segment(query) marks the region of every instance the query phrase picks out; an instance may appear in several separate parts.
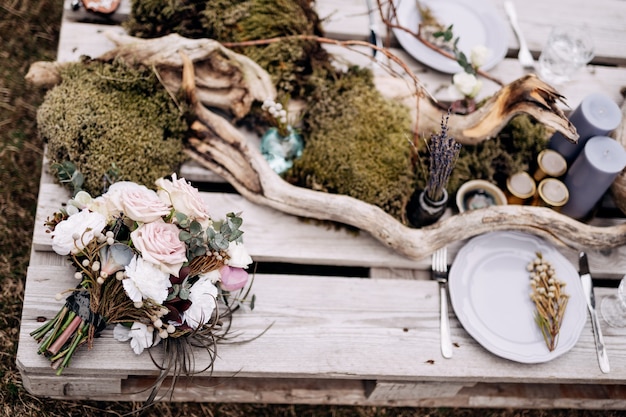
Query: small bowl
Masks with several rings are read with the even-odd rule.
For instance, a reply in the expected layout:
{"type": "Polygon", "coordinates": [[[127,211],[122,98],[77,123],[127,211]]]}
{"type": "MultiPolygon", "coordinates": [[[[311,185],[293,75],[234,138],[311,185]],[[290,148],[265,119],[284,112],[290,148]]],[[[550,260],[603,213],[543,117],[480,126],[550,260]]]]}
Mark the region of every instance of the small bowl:
{"type": "Polygon", "coordinates": [[[495,185],[485,180],[472,180],[463,184],[458,190],[456,196],[456,202],[459,212],[488,207],[496,205],[507,205],[507,200],[503,191],[495,185]]]}

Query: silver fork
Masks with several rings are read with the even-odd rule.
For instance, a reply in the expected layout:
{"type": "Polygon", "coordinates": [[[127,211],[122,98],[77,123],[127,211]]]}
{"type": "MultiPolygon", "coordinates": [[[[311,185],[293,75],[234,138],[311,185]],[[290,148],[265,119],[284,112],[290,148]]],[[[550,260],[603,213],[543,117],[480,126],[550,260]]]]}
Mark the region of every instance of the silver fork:
{"type": "Polygon", "coordinates": [[[443,247],[432,254],[432,270],[433,278],[439,283],[440,301],[440,326],[441,348],[441,353],[444,358],[452,358],[452,347],[448,314],[447,287],[448,275],[447,252],[447,248],[443,247]]]}
{"type": "Polygon", "coordinates": [[[505,11],[509,18],[512,27],[518,39],[519,45],[520,46],[518,56],[519,61],[525,69],[534,69],[534,60],[528,48],[527,44],[520,28],[518,24],[516,11],[513,2],[509,0],[503,2],[505,11]]]}

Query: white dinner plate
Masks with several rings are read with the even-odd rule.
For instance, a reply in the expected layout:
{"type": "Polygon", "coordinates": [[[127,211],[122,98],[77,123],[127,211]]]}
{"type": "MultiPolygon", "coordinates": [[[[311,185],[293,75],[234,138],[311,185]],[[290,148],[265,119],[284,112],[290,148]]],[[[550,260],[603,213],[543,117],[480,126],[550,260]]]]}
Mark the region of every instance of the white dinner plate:
{"type": "MultiPolygon", "coordinates": [[[[443,26],[447,27],[452,23],[454,36],[459,38],[458,47],[469,59],[472,48],[478,45],[485,45],[491,52],[489,57],[481,69],[486,71],[492,68],[506,56],[508,41],[507,23],[492,5],[481,0],[421,0],[423,5],[431,10],[436,18],[443,26]]],[[[452,74],[462,71],[461,67],[452,59],[446,57],[426,46],[412,35],[401,29],[393,28],[394,34],[403,48],[418,61],[432,68],[442,72],[452,74]]],[[[397,7],[397,20],[399,25],[417,33],[421,17],[414,0],[395,0],[397,7]]]]}
{"type": "Polygon", "coordinates": [[[486,349],[501,357],[523,363],[539,363],[551,360],[570,350],[577,342],[587,319],[586,302],[578,273],[570,262],[549,243],[536,236],[518,232],[492,232],[472,239],[460,250],[450,269],[449,288],[452,306],[459,320],[467,332],[486,349]],[[554,351],[550,352],[534,319],[535,306],[530,297],[531,291],[529,273],[526,268],[527,264],[536,257],[536,252],[541,252],[546,260],[551,262],[558,278],[566,283],[564,290],[570,297],[564,315],[557,346],[554,351]]]}

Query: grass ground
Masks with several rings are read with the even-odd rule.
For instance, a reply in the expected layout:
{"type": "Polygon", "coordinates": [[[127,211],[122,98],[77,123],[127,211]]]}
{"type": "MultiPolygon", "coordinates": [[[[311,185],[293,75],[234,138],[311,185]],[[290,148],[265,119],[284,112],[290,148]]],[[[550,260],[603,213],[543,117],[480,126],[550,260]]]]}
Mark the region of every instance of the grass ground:
{"type": "MultiPolygon", "coordinates": [[[[0,108],[0,417],[45,416],[119,416],[133,412],[141,404],[122,402],[79,402],[57,401],[33,397],[22,386],[20,375],[15,364],[26,271],[28,265],[40,174],[43,143],[37,136],[35,118],[37,108],[45,93],[25,84],[24,76],[33,61],[51,61],[55,60],[63,0],[0,0],[0,108]]],[[[245,416],[308,417],[332,416],[337,417],[357,416],[362,417],[548,417],[618,417],[620,412],[556,410],[515,410],[497,409],[489,410],[367,407],[305,406],[249,404],[198,404],[194,403],[164,404],[154,405],[146,415],[151,416],[206,416],[241,417],[245,416]]]]}

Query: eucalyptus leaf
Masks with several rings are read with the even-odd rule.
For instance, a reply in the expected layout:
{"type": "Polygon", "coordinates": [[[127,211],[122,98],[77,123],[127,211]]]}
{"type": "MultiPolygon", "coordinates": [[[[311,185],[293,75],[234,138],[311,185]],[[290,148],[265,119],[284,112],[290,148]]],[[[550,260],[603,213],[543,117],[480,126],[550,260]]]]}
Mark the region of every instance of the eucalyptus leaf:
{"type": "Polygon", "coordinates": [[[189,230],[193,235],[201,235],[203,232],[202,225],[198,222],[194,220],[190,223],[189,230]]]}
{"type": "Polygon", "coordinates": [[[179,233],[179,240],[183,241],[181,242],[186,242],[190,240],[192,237],[192,236],[189,232],[185,230],[181,230],[179,233]]]}

